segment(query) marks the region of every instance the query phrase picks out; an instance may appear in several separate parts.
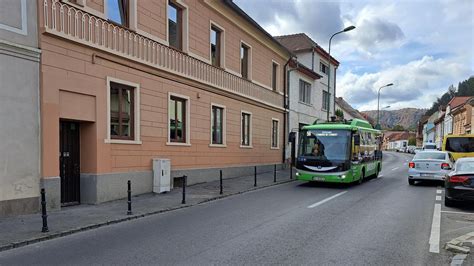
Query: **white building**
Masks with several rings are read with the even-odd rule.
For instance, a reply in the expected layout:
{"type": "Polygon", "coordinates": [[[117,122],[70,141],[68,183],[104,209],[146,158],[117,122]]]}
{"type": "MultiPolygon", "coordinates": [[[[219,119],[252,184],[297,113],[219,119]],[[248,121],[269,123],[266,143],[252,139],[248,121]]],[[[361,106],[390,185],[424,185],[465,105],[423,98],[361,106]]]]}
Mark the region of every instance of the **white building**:
{"type": "MultiPolygon", "coordinates": [[[[289,107],[289,126],[288,131],[297,133],[302,126],[313,124],[317,120],[322,120],[326,121],[328,117],[334,116],[335,102],[334,97],[335,93],[335,75],[339,62],[331,56],[315,42],[304,33],[281,36],[275,37],[279,42],[294,54],[298,58],[290,64],[291,69],[288,74],[289,78],[289,107]],[[330,87],[328,93],[328,76],[330,79],[330,87]]],[[[293,142],[287,158],[294,158],[296,151],[297,141],[293,142]]]]}

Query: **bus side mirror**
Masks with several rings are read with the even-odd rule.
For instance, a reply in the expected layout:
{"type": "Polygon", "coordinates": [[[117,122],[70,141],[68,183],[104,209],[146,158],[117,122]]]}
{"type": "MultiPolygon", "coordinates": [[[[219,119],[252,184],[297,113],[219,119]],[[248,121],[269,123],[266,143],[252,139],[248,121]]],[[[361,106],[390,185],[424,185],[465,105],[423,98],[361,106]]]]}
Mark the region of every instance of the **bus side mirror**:
{"type": "Polygon", "coordinates": [[[354,145],[356,146],[360,146],[360,135],[354,135],[354,145]]]}

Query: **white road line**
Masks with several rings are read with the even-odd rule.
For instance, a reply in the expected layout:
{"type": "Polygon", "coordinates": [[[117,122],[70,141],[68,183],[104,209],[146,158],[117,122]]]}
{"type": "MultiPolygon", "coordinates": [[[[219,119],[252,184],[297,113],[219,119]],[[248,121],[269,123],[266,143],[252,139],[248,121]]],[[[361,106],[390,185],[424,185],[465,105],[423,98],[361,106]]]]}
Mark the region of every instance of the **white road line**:
{"type": "Polygon", "coordinates": [[[438,189],[436,191],[437,194],[442,194],[442,190],[438,189]]]}
{"type": "Polygon", "coordinates": [[[381,174],[377,177],[379,178],[383,177],[383,174],[381,174]]]}
{"type": "Polygon", "coordinates": [[[341,192],[325,199],[308,206],[307,208],[314,208],[323,204],[329,201],[346,193],[348,191],[345,191],[341,192]]]}
{"type": "Polygon", "coordinates": [[[436,201],[441,201],[441,196],[437,195],[436,197],[436,201]]]}
{"type": "Polygon", "coordinates": [[[441,211],[441,213],[450,213],[454,214],[469,215],[474,215],[474,213],[461,212],[451,211],[441,211]]]}
{"type": "Polygon", "coordinates": [[[441,204],[437,203],[434,206],[433,220],[432,223],[431,232],[429,241],[430,249],[429,247],[429,252],[434,253],[439,253],[440,232],[441,212],[441,204]]]}
{"type": "Polygon", "coordinates": [[[396,167],[392,169],[392,171],[396,170],[400,167],[396,167]]]}

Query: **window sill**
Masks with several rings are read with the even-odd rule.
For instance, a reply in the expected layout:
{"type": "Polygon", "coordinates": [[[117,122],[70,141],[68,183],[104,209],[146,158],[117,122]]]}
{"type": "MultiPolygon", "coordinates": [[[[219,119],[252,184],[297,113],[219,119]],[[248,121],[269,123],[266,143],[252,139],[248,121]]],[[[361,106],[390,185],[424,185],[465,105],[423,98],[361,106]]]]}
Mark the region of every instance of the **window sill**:
{"type": "Polygon", "coordinates": [[[126,144],[137,145],[141,145],[142,143],[142,141],[138,140],[129,140],[111,139],[106,139],[105,138],[104,143],[111,144],[126,144]]]}
{"type": "Polygon", "coordinates": [[[311,107],[313,107],[313,105],[309,103],[301,102],[303,101],[298,101],[298,103],[311,107]]]}
{"type": "Polygon", "coordinates": [[[166,145],[169,146],[191,146],[191,144],[189,143],[171,142],[167,142],[166,145]]]}
{"type": "Polygon", "coordinates": [[[271,150],[279,150],[281,148],[277,147],[271,147],[271,150]]]}
{"type": "Polygon", "coordinates": [[[228,146],[225,144],[209,144],[209,147],[218,148],[225,148],[228,146]]]}
{"type": "Polygon", "coordinates": [[[247,149],[253,149],[253,146],[249,145],[251,146],[248,146],[240,145],[240,148],[247,149]]]}

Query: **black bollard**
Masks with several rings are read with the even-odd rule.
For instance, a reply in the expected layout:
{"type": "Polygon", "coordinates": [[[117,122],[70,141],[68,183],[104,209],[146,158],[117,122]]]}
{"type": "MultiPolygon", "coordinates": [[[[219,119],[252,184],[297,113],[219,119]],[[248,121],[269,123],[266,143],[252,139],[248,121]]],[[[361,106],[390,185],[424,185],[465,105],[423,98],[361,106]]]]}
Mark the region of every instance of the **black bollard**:
{"type": "Polygon", "coordinates": [[[293,179],[293,175],[292,166],[290,163],[290,179],[293,179]]]}
{"type": "Polygon", "coordinates": [[[127,215],[132,215],[132,209],[131,192],[131,182],[129,179],[127,183],[128,187],[127,193],[128,195],[128,208],[127,215]]]}
{"type": "Polygon", "coordinates": [[[257,187],[257,166],[255,166],[254,169],[254,187],[257,187]]]}
{"type": "Polygon", "coordinates": [[[45,190],[43,187],[41,190],[41,198],[42,216],[42,224],[43,222],[42,228],[42,232],[49,232],[48,226],[47,223],[47,214],[46,203],[45,190]]]}
{"type": "Polygon", "coordinates": [[[222,170],[220,170],[220,193],[222,196],[223,192],[223,181],[222,170]]]}
{"type": "Polygon", "coordinates": [[[277,167],[275,163],[274,168],[274,180],[273,180],[275,184],[276,180],[276,167],[277,167]]]}
{"type": "Polygon", "coordinates": [[[182,182],[182,204],[186,204],[186,190],[187,176],[185,175],[181,178],[183,179],[182,182]]]}

